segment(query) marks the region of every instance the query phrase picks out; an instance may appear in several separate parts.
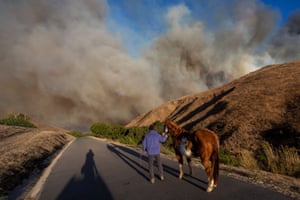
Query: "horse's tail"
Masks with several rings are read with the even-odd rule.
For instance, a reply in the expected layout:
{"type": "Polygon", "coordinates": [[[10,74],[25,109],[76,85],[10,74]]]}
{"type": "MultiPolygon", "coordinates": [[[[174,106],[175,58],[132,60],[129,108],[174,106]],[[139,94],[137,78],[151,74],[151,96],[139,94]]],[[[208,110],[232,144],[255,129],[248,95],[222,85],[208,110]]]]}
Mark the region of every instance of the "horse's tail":
{"type": "Polygon", "coordinates": [[[214,142],[213,149],[212,159],[213,163],[212,161],[213,165],[213,177],[215,184],[216,185],[217,185],[219,173],[219,149],[217,144],[215,143],[214,142]]]}

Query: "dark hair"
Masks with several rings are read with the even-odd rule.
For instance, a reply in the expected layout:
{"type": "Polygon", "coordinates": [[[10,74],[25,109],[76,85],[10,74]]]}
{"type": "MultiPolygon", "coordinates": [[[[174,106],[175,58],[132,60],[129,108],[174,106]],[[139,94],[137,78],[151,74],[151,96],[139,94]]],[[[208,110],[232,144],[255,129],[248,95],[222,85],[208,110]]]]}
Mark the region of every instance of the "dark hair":
{"type": "Polygon", "coordinates": [[[149,130],[154,130],[154,124],[152,124],[149,126],[149,130]]]}

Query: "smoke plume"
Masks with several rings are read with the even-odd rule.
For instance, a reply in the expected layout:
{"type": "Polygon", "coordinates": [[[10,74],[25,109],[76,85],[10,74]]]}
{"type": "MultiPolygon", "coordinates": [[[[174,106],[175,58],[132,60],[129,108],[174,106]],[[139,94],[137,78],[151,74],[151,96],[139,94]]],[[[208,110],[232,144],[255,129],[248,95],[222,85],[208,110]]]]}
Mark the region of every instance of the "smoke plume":
{"type": "Polygon", "coordinates": [[[219,22],[215,28],[211,29],[203,21],[193,18],[191,11],[186,5],[182,4],[168,8],[164,19],[167,25],[167,31],[155,39],[153,43],[140,58],[132,58],[126,52],[120,38],[108,30],[106,24],[106,18],[109,7],[105,1],[93,0],[30,0],[25,2],[20,0],[9,1],[1,0],[0,5],[0,89],[1,93],[0,114],[4,115],[11,112],[15,113],[19,112],[27,114],[36,119],[68,128],[81,126],[85,127],[97,121],[107,121],[113,123],[126,123],[136,116],[164,102],[187,94],[200,92],[227,82],[265,64],[299,58],[299,12],[292,16],[285,26],[277,34],[273,34],[278,17],[278,13],[269,9],[259,2],[253,1],[236,1],[223,15],[224,23],[219,22]],[[280,46],[280,52],[274,51],[280,46]]]}
{"type": "Polygon", "coordinates": [[[280,30],[272,39],[271,44],[270,53],[272,57],[283,60],[286,59],[291,59],[300,58],[300,9],[298,9],[288,18],[286,23],[280,30]]]}

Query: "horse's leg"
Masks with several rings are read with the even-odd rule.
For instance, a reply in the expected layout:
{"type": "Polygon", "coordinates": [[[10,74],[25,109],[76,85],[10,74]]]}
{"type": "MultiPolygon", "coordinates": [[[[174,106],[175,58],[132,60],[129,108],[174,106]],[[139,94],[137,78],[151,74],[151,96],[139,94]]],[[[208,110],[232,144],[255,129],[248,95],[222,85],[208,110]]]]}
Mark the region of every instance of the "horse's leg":
{"type": "Polygon", "coordinates": [[[213,174],[212,164],[210,160],[211,155],[210,154],[212,147],[211,147],[208,145],[201,145],[199,150],[200,158],[204,167],[206,173],[208,178],[208,181],[207,192],[211,192],[212,191],[214,187],[213,188],[214,183],[213,174]]]}
{"type": "Polygon", "coordinates": [[[217,140],[213,147],[213,151],[211,159],[212,159],[213,167],[212,165],[213,171],[214,187],[216,188],[218,183],[219,171],[219,145],[218,140],[217,140]]]}
{"type": "Polygon", "coordinates": [[[202,163],[203,165],[208,178],[208,181],[207,192],[211,192],[213,189],[213,183],[214,185],[213,176],[212,177],[213,173],[211,166],[212,165],[210,161],[209,157],[205,148],[202,147],[200,150],[200,158],[202,161],[202,163]]]}
{"type": "Polygon", "coordinates": [[[187,157],[187,160],[189,168],[190,176],[194,175],[193,174],[193,172],[191,162],[191,158],[189,157],[187,157]]]}
{"type": "Polygon", "coordinates": [[[194,175],[193,174],[191,162],[192,149],[193,145],[191,141],[189,141],[187,146],[186,153],[186,157],[189,168],[190,176],[194,175]]]}
{"type": "Polygon", "coordinates": [[[182,179],[184,174],[183,169],[183,156],[178,154],[176,154],[176,158],[177,158],[179,164],[179,168],[180,174],[179,175],[179,179],[182,179]]]}
{"type": "Polygon", "coordinates": [[[213,171],[211,167],[211,163],[209,159],[205,158],[205,160],[203,160],[203,165],[205,169],[206,173],[208,177],[208,183],[207,192],[211,192],[213,190],[214,186],[213,171]]]}

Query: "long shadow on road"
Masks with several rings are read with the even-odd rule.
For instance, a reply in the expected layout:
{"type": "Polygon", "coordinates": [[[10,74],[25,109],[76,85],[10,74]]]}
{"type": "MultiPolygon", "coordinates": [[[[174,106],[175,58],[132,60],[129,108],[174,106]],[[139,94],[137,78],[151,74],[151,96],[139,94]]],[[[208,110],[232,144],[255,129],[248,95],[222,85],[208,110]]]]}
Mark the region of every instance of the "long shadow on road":
{"type": "MultiPolygon", "coordinates": [[[[181,181],[184,181],[204,191],[206,191],[206,188],[199,185],[199,183],[203,183],[203,184],[207,185],[208,182],[204,181],[193,176],[191,176],[185,173],[181,181]],[[196,183],[194,183],[193,180],[196,181],[198,182],[196,183]]],[[[164,171],[176,177],[178,177],[179,173],[179,170],[177,170],[165,164],[163,164],[164,171]]]]}
{"type": "Polygon", "coordinates": [[[140,154],[131,149],[118,145],[112,144],[108,144],[107,147],[110,151],[114,153],[119,157],[129,166],[134,170],[140,175],[146,179],[148,179],[148,177],[144,174],[147,173],[148,169],[143,166],[141,162],[146,160],[144,159],[146,158],[138,156],[140,154]],[[125,153],[129,154],[132,156],[133,156],[140,159],[138,162],[127,155],[125,153]],[[126,152],[124,153],[122,152],[126,152]]]}
{"type": "MultiPolygon", "coordinates": [[[[148,163],[148,157],[146,156],[142,156],[136,151],[132,149],[122,146],[114,144],[108,144],[107,147],[110,151],[114,153],[119,157],[129,166],[134,170],[140,175],[147,180],[149,180],[148,173],[148,168],[144,167],[141,162],[145,162],[148,163]]],[[[199,185],[199,183],[205,184],[206,186],[207,182],[200,179],[196,177],[185,174],[182,180],[202,190],[206,191],[206,188],[199,185]],[[197,183],[196,183],[192,181],[197,181],[197,183]]],[[[164,172],[168,174],[177,178],[179,174],[179,170],[174,168],[171,166],[163,162],[163,166],[164,172]]]]}
{"type": "Polygon", "coordinates": [[[109,200],[113,199],[111,194],[106,185],[102,180],[101,177],[98,172],[94,159],[94,154],[92,150],[89,150],[86,155],[86,159],[81,169],[81,172],[82,176],[80,177],[73,176],[58,197],[57,200],[66,200],[87,199],[92,200],[95,199],[105,199],[109,200]]]}

